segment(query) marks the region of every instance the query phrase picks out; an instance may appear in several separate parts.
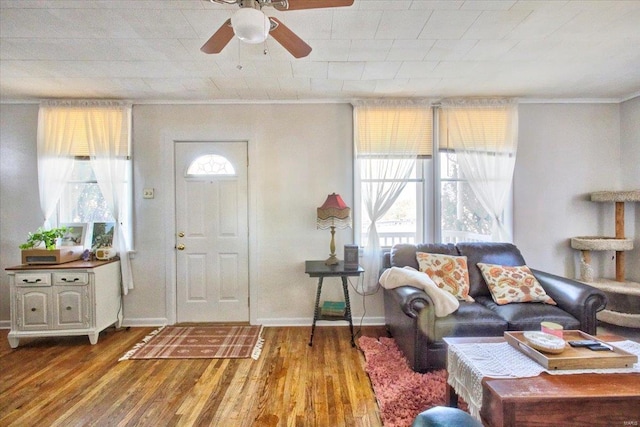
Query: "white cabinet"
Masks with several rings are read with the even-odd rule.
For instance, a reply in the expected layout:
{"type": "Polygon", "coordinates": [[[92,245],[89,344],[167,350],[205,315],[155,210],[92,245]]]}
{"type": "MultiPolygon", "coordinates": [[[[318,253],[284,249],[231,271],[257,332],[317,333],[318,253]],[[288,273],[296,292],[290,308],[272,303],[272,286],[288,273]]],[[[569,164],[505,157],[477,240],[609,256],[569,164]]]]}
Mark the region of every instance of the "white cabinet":
{"type": "Polygon", "coordinates": [[[113,324],[120,326],[121,291],[120,280],[120,264],[118,260],[89,262],[78,261],[52,266],[20,266],[7,269],[10,278],[11,300],[11,330],[8,335],[10,346],[16,348],[21,337],[88,335],[91,344],[96,344],[100,331],[113,324]]]}

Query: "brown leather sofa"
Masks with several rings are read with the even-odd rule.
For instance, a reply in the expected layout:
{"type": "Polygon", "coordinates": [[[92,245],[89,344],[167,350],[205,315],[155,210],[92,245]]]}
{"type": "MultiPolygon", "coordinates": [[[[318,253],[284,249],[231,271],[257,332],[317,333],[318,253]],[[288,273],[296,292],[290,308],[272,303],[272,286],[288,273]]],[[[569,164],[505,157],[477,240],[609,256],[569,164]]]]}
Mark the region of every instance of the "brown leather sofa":
{"type": "Polygon", "coordinates": [[[453,336],[502,336],[506,330],[539,330],[541,321],[551,321],[562,325],[565,330],[579,329],[589,334],[596,334],[596,313],[606,307],[606,296],[600,290],[579,282],[533,269],[531,270],[548,295],[555,300],[557,306],[541,303],[512,303],[498,306],[494,301],[477,265],[478,262],[511,266],[527,265],[517,247],[507,243],[473,243],[452,244],[398,244],[383,256],[383,268],[410,266],[419,269],[415,252],[426,252],[467,257],[470,285],[470,294],[476,302],[461,302],[457,311],[444,317],[435,317],[432,300],[424,291],[410,286],[403,286],[393,289],[384,289],[385,322],[388,330],[408,360],[413,370],[420,372],[446,367],[446,348],[442,337],[453,336]]]}

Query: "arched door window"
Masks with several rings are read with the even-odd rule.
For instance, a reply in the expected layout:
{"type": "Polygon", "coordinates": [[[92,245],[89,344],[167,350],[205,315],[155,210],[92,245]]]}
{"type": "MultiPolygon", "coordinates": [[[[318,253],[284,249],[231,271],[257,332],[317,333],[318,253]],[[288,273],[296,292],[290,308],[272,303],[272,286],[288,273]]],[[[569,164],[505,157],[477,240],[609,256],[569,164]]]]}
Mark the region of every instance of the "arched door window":
{"type": "Polygon", "coordinates": [[[215,176],[222,177],[233,177],[237,175],[234,167],[228,159],[222,156],[213,154],[206,154],[208,155],[203,155],[193,160],[187,169],[186,176],[192,178],[210,178],[215,176]]]}

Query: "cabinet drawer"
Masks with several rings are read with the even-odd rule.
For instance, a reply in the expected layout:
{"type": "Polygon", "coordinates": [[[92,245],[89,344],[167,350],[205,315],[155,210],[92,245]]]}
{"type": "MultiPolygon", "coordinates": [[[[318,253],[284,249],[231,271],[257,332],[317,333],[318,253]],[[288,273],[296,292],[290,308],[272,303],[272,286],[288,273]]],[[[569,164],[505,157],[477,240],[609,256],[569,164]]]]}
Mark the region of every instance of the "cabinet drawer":
{"type": "Polygon", "coordinates": [[[84,272],[76,272],[69,271],[65,272],[59,272],[53,273],[53,281],[55,285],[84,285],[88,283],[88,273],[84,272]]]}
{"type": "Polygon", "coordinates": [[[51,286],[51,277],[50,273],[15,273],[15,282],[16,286],[22,287],[41,286],[51,286]]]}

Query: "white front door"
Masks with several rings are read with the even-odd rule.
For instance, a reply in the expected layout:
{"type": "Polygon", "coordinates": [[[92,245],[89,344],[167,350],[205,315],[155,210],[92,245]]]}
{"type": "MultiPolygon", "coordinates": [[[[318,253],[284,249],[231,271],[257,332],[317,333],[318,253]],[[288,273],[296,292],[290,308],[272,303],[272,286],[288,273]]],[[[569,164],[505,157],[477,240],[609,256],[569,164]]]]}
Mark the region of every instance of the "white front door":
{"type": "Polygon", "coordinates": [[[176,304],[177,322],[249,322],[248,235],[247,142],[175,142],[176,176],[175,180],[176,198],[176,304]]]}

